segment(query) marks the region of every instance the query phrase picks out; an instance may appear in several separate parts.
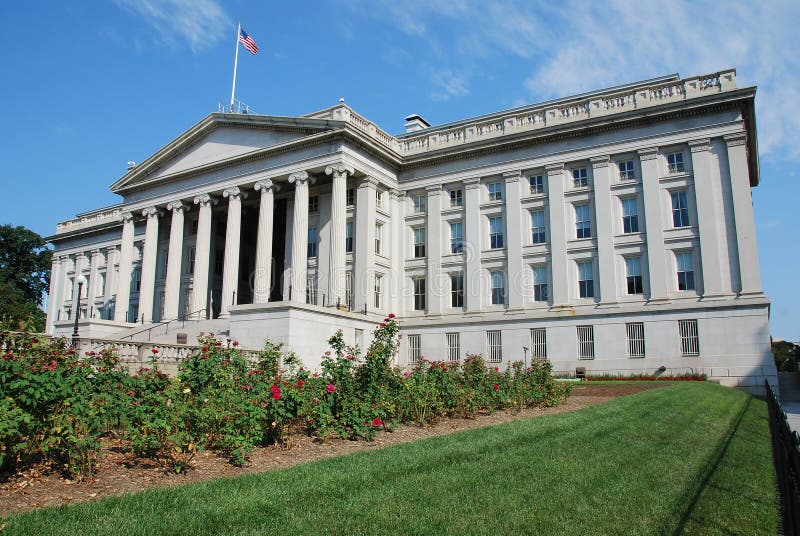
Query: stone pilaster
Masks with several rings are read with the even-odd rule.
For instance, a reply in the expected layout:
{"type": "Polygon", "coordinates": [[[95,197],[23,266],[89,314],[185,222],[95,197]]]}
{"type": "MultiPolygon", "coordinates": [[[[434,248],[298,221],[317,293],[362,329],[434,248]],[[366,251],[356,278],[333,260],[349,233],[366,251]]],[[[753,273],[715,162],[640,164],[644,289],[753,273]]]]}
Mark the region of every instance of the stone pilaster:
{"type": "MultiPolygon", "coordinates": [[[[118,268],[120,251],[116,246],[106,249],[106,283],[105,287],[104,300],[107,305],[112,303],[115,290],[117,288],[118,280],[118,268]]],[[[113,319],[113,316],[108,318],[113,319]]]]}
{"type": "Polygon", "coordinates": [[[164,315],[160,321],[166,321],[178,318],[179,310],[183,248],[184,223],[185,219],[184,214],[188,207],[180,199],[167,204],[167,210],[172,210],[172,217],[170,231],[169,251],[168,255],[165,292],[164,315]]]}
{"type": "Polygon", "coordinates": [[[97,288],[97,284],[99,272],[99,266],[101,255],[100,248],[91,250],[90,259],[90,271],[87,284],[87,318],[98,318],[99,316],[95,308],[95,301],[98,295],[97,288]]]}
{"type": "Polygon", "coordinates": [[[137,319],[128,319],[132,270],[132,263],[134,251],[134,227],[133,216],[129,211],[122,213],[123,224],[120,250],[119,271],[116,288],[116,295],[114,320],[117,322],[135,322],[137,319]]]}
{"type": "Polygon", "coordinates": [[[229,308],[237,303],[240,249],[241,225],[241,202],[247,195],[235,186],[223,191],[223,196],[229,200],[226,230],[222,289],[219,318],[226,318],[230,316],[229,308]]]}
{"type": "Polygon", "coordinates": [[[441,217],[442,193],[441,184],[427,186],[426,247],[427,268],[426,283],[426,306],[428,315],[438,316],[442,315],[447,284],[444,280],[444,274],[441,269],[442,245],[442,221],[441,217]]]}
{"type": "Polygon", "coordinates": [[[142,256],[142,270],[139,301],[139,315],[143,320],[144,323],[152,322],[153,318],[155,283],[157,255],[158,235],[159,217],[164,213],[155,207],[150,207],[142,210],[142,215],[147,218],[145,237],[142,256]]]}
{"type": "Polygon", "coordinates": [[[546,165],[548,185],[547,187],[548,195],[549,223],[550,253],[551,263],[552,294],[551,298],[553,307],[563,307],[569,305],[569,293],[570,285],[575,285],[568,266],[567,253],[566,222],[564,190],[564,163],[546,165]]]}
{"type": "Polygon", "coordinates": [[[346,225],[346,191],[347,177],[352,176],[354,172],[353,168],[340,164],[339,165],[329,166],[325,169],[325,173],[332,176],[332,195],[331,216],[330,245],[328,302],[334,304],[338,301],[344,302],[345,295],[346,263],[345,245],[346,225]]]}
{"type": "Polygon", "coordinates": [[[53,254],[52,259],[51,267],[50,284],[47,301],[47,315],[45,333],[49,334],[53,334],[53,325],[57,318],[63,296],[62,286],[65,275],[62,265],[61,257],[53,254]]]}
{"type": "Polygon", "coordinates": [[[256,252],[256,259],[254,279],[254,303],[268,303],[272,284],[271,278],[273,229],[274,193],[280,188],[269,179],[265,179],[255,183],[254,189],[260,192],[260,200],[256,252]]]}
{"type": "Polygon", "coordinates": [[[617,300],[616,276],[614,258],[614,238],[612,215],[611,177],[610,162],[610,157],[605,156],[591,159],[593,171],[595,218],[598,256],[600,304],[606,306],[614,304],[617,300]]]}
{"type": "Polygon", "coordinates": [[[658,162],[658,148],[649,148],[638,151],[641,166],[644,210],[644,229],[646,236],[647,259],[649,290],[649,301],[655,303],[667,300],[668,279],[666,271],[666,256],[664,246],[664,223],[665,219],[662,213],[662,195],[659,181],[658,162]]]}
{"type": "Polygon", "coordinates": [[[523,244],[522,231],[523,227],[522,220],[521,195],[520,185],[521,171],[515,171],[504,174],[505,186],[505,209],[507,274],[506,292],[509,311],[517,311],[523,309],[525,297],[531,295],[532,283],[526,275],[528,272],[523,269],[522,250],[523,244]]]}
{"type": "Polygon", "coordinates": [[[202,318],[211,317],[208,298],[209,267],[211,258],[211,240],[212,206],[218,202],[208,194],[202,194],[194,198],[194,204],[199,206],[198,225],[195,249],[195,268],[193,276],[193,302],[190,313],[193,318],[202,318]]]}
{"type": "Polygon", "coordinates": [[[375,193],[378,183],[374,177],[365,177],[359,186],[356,195],[355,256],[353,309],[361,310],[365,304],[372,305],[370,294],[373,289],[375,249],[376,202],[375,193]]]}
{"type": "Polygon", "coordinates": [[[309,186],[310,177],[306,171],[293,173],[289,177],[289,183],[295,184],[295,191],[293,209],[293,217],[290,289],[290,300],[299,303],[306,303],[308,243],[308,218],[309,186]]]}
{"type": "Polygon", "coordinates": [[[690,142],[696,201],[697,211],[697,220],[700,237],[700,249],[702,268],[703,298],[711,298],[728,294],[723,290],[722,273],[723,266],[720,251],[720,238],[717,227],[724,224],[717,209],[718,201],[715,194],[712,182],[711,169],[710,140],[706,139],[690,142]]]}
{"type": "Polygon", "coordinates": [[[483,227],[480,209],[481,195],[481,183],[479,178],[464,179],[465,199],[464,224],[465,238],[464,251],[466,266],[464,282],[465,304],[467,313],[478,313],[482,310],[484,299],[481,272],[482,231],[483,227]]]}

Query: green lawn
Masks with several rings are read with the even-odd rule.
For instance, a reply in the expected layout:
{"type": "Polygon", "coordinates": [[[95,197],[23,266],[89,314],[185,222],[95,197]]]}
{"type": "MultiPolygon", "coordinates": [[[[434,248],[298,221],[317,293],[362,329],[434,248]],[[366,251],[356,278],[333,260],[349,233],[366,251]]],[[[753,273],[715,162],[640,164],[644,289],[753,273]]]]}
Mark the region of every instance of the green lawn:
{"type": "Polygon", "coordinates": [[[46,509],[8,518],[5,533],[48,534],[344,534],[382,533],[403,534],[676,534],[776,534],[777,514],[765,403],[735,390],[704,383],[684,383],[651,390],[576,412],[525,420],[298,466],[287,470],[152,491],[85,504],[46,509]]]}

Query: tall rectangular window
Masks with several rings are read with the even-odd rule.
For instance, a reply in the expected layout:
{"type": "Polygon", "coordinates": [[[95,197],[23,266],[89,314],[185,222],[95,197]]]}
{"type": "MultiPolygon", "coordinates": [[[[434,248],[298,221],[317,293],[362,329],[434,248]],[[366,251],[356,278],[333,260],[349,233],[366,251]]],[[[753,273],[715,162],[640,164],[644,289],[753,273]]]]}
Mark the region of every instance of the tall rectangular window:
{"type": "Polygon", "coordinates": [[[319,196],[310,196],[308,199],[308,203],[309,213],[318,213],[319,211],[319,196]]]}
{"type": "Polygon", "coordinates": [[[419,311],[424,311],[426,307],[426,279],[423,277],[417,277],[413,279],[414,289],[414,310],[419,311]]]}
{"type": "Polygon", "coordinates": [[[578,239],[589,238],[592,236],[591,229],[591,225],[589,205],[587,204],[583,204],[579,205],[575,205],[576,236],[578,239]]]}
{"type": "Polygon", "coordinates": [[[346,190],[346,206],[350,207],[355,205],[355,190],[352,188],[346,190]]]}
{"type": "Polygon", "coordinates": [[[308,233],[307,256],[310,258],[315,258],[318,254],[318,232],[316,227],[308,227],[308,233]]]}
{"type": "Polygon", "coordinates": [[[490,245],[491,249],[499,249],[504,247],[503,221],[503,217],[489,217],[490,237],[490,245]]]}
{"type": "Polygon", "coordinates": [[[534,301],[539,302],[547,302],[549,298],[547,269],[546,266],[534,266],[533,271],[534,297],[534,301]]]}
{"type": "Polygon", "coordinates": [[[633,323],[626,323],[626,331],[628,351],[628,356],[631,358],[641,358],[645,357],[645,349],[644,328],[642,322],[635,322],[633,323]]]}
{"type": "Polygon", "coordinates": [[[460,355],[460,338],[459,333],[455,332],[456,333],[446,333],[446,337],[448,358],[449,361],[459,361],[460,355]]]}
{"type": "Polygon", "coordinates": [[[382,279],[383,279],[381,274],[375,274],[374,291],[374,308],[380,310],[382,307],[382,279]]]}
{"type": "Polygon", "coordinates": [[[683,154],[679,152],[667,154],[668,167],[669,173],[683,173],[685,170],[683,158],[683,154]]]}
{"type": "Polygon", "coordinates": [[[348,270],[345,274],[345,307],[349,310],[353,310],[353,298],[354,294],[353,289],[353,276],[352,272],[348,270]]]}
{"type": "Polygon", "coordinates": [[[345,237],[345,252],[350,254],[353,250],[353,222],[346,222],[345,237]]]}
{"type": "Polygon", "coordinates": [[[456,308],[462,308],[464,305],[464,281],[463,274],[451,274],[450,278],[451,286],[451,307],[456,308]]]}
{"type": "Polygon", "coordinates": [[[679,320],[679,332],[681,340],[681,352],[683,357],[693,356],[697,356],[700,354],[699,349],[699,337],[697,320],[679,320]]]}
{"type": "Polygon", "coordinates": [[[531,336],[531,358],[543,359],[547,358],[546,332],[546,328],[531,328],[530,332],[531,336]]]}
{"type": "Polygon", "coordinates": [[[690,225],[688,206],[687,193],[684,189],[679,191],[675,191],[671,193],[673,224],[674,227],[685,227],[690,225]]]}
{"type": "Polygon", "coordinates": [[[497,271],[493,271],[491,274],[491,282],[492,288],[491,301],[492,305],[505,305],[505,277],[503,272],[497,271]]]}
{"type": "Polygon", "coordinates": [[[618,164],[619,174],[620,180],[635,180],[634,169],[634,165],[633,161],[629,160],[627,161],[620,161],[618,164]]]}
{"type": "Polygon", "coordinates": [[[189,248],[188,254],[187,273],[189,275],[193,275],[195,270],[196,256],[196,251],[194,246],[189,248]]]}
{"type": "Polygon", "coordinates": [[[629,257],[625,259],[626,269],[627,294],[631,295],[636,294],[643,294],[643,286],[641,268],[641,258],[637,256],[638,257],[629,257]]]}
{"type": "Polygon", "coordinates": [[[458,254],[463,252],[463,226],[462,222],[454,222],[450,224],[450,231],[451,253],[458,254]]]}
{"type": "Polygon", "coordinates": [[[594,347],[593,326],[577,326],[578,355],[579,359],[594,359],[595,356],[594,347]]]}
{"type": "Polygon", "coordinates": [[[450,207],[459,207],[463,206],[463,189],[452,189],[449,191],[450,203],[450,207]]]}
{"type": "Polygon", "coordinates": [[[579,298],[590,298],[594,297],[593,286],[592,262],[582,262],[577,264],[578,270],[579,298]]]}
{"type": "Polygon", "coordinates": [[[415,364],[419,362],[421,355],[420,335],[417,334],[407,335],[408,345],[408,363],[415,364]]]}
{"type": "Polygon", "coordinates": [[[317,281],[316,277],[314,273],[307,273],[306,292],[306,303],[317,305],[317,281]]]}
{"type": "Polygon", "coordinates": [[[490,183],[488,185],[489,201],[498,201],[502,200],[503,196],[502,187],[502,183],[498,182],[490,183]]]}
{"type": "Polygon", "coordinates": [[[412,196],[413,207],[414,209],[414,213],[425,213],[427,209],[427,196],[423,194],[419,194],[421,195],[416,195],[412,196]]]}
{"type": "Polygon", "coordinates": [[[545,214],[544,210],[535,210],[531,212],[531,228],[532,244],[541,244],[546,242],[546,233],[545,214]]]}
{"type": "Polygon", "coordinates": [[[417,227],[413,228],[414,248],[414,258],[422,258],[426,256],[426,232],[424,227],[417,227]]]}
{"type": "Polygon", "coordinates": [[[694,290],[695,286],[693,266],[692,256],[691,252],[681,252],[676,254],[676,255],[678,290],[694,290]]]}
{"type": "Polygon", "coordinates": [[[383,225],[380,223],[375,223],[375,254],[382,254],[382,233],[383,225]]]}
{"type": "Polygon", "coordinates": [[[636,198],[627,198],[621,200],[622,204],[622,213],[623,233],[634,233],[639,232],[638,211],[638,206],[636,198]]]}
{"type": "Polygon", "coordinates": [[[587,168],[583,167],[584,168],[577,168],[572,170],[573,178],[573,184],[574,188],[587,187],[588,185],[588,173],[587,168]]]}
{"type": "Polygon", "coordinates": [[[381,191],[376,189],[375,192],[376,207],[382,207],[383,201],[383,194],[381,191]]]}
{"type": "Polygon", "coordinates": [[[501,331],[497,330],[492,331],[487,331],[487,342],[489,358],[489,362],[494,363],[500,363],[502,360],[502,350],[501,331]]]}
{"type": "Polygon", "coordinates": [[[535,195],[536,194],[544,194],[544,179],[542,175],[538,175],[536,176],[532,176],[528,178],[530,193],[535,195]]]}

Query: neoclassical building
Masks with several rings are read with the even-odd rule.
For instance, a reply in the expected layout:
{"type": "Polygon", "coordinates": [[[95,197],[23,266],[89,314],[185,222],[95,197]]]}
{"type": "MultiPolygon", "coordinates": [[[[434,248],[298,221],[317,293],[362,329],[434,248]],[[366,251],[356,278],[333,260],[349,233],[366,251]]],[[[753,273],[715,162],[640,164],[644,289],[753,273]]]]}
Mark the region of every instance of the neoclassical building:
{"type": "MultiPolygon", "coordinates": [[[[110,185],[122,203],[86,213],[57,225],[48,312],[48,332],[68,335],[77,314],[82,335],[118,339],[144,326],[185,318],[181,330],[222,332],[252,349],[261,347],[265,338],[283,341],[311,366],[317,365],[329,336],[341,327],[350,342],[365,346],[375,324],[391,311],[402,321],[401,366],[422,358],[456,360],[475,352],[498,364],[546,356],[562,372],[657,373],[703,372],[724,384],[754,389],[776,376],[769,345],[769,303],[761,289],[751,192],[759,182],[753,87],[737,88],[735,70],[684,79],[673,75],[435,126],[415,114],[406,118],[406,133],[390,135],[343,103],[302,117],[212,113],[110,185]]],[[[175,342],[175,332],[165,323],[165,341],[175,342]]]]}

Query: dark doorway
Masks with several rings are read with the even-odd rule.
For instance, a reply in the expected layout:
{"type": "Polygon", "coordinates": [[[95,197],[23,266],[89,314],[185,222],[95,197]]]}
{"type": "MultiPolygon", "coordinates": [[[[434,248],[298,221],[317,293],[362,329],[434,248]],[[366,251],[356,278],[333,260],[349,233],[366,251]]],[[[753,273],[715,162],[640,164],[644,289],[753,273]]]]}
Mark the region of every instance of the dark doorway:
{"type": "Polygon", "coordinates": [[[287,205],[287,199],[276,199],[274,206],[273,234],[272,251],[273,258],[271,266],[272,274],[271,279],[270,301],[283,301],[283,280],[285,261],[286,233],[287,205]]]}

